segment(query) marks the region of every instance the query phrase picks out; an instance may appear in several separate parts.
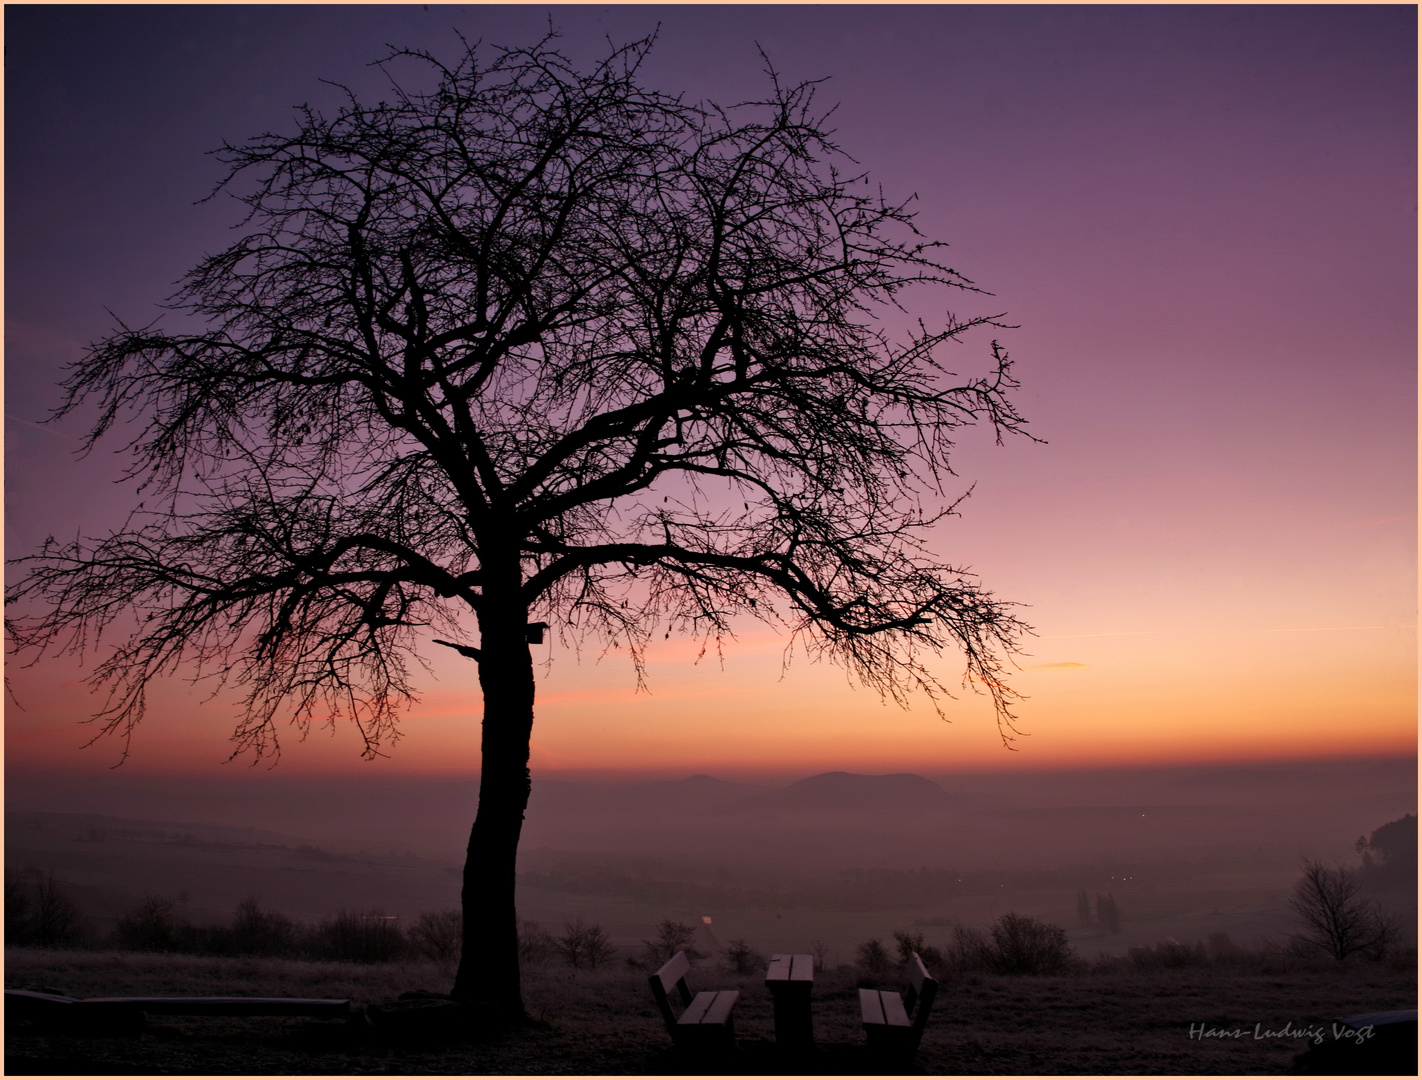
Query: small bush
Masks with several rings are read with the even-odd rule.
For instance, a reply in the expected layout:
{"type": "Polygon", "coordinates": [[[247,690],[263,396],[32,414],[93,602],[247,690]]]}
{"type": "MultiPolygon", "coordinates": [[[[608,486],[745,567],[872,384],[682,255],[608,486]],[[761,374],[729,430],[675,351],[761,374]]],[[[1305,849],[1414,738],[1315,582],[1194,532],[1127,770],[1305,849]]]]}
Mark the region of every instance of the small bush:
{"type": "Polygon", "coordinates": [[[742,975],[751,975],[768,967],[768,959],[750,947],[744,939],[733,939],[723,951],[722,956],[727,970],[742,975]]]}
{"type": "Polygon", "coordinates": [[[925,935],[921,932],[894,931],[894,936],[897,948],[897,962],[902,966],[908,965],[912,959],[913,954],[917,953],[925,965],[931,970],[944,967],[944,955],[939,949],[925,944],[925,935]]]}
{"type": "Polygon", "coordinates": [[[877,975],[887,971],[892,965],[892,958],[882,942],[876,939],[859,944],[856,948],[856,962],[859,967],[870,974],[877,975]]]}
{"type": "Polygon", "coordinates": [[[981,930],[959,924],[953,927],[949,941],[943,951],[943,963],[946,968],[959,973],[986,972],[995,969],[993,946],[981,930]]]}
{"type": "Polygon", "coordinates": [[[410,945],[416,954],[443,965],[450,965],[458,963],[462,950],[463,919],[461,910],[452,909],[439,912],[422,913],[407,933],[410,945]]]}
{"type": "Polygon", "coordinates": [[[1079,966],[1079,960],[1069,945],[1064,928],[1012,913],[1000,917],[991,927],[993,967],[1000,973],[1018,975],[1058,974],[1079,966]]]}
{"type": "Polygon", "coordinates": [[[1194,947],[1187,946],[1171,938],[1166,938],[1152,946],[1140,946],[1129,948],[1128,954],[1132,964],[1137,970],[1146,970],[1203,966],[1209,962],[1209,957],[1203,944],[1198,941],[1194,947]]]}
{"type": "Polygon", "coordinates": [[[1246,950],[1235,944],[1225,932],[1215,932],[1210,934],[1208,941],[1209,954],[1212,960],[1217,963],[1237,963],[1246,959],[1248,955],[1246,950]]]}
{"type": "Polygon", "coordinates": [[[293,920],[279,912],[263,910],[256,896],[250,896],[239,902],[230,929],[229,950],[215,949],[210,951],[229,951],[234,955],[247,956],[292,957],[298,955],[302,928],[293,920]]]}
{"type": "Polygon", "coordinates": [[[597,924],[586,924],[581,917],[572,922],[566,923],[564,935],[557,939],[557,947],[567,965],[574,968],[597,968],[612,958],[614,951],[606,934],[597,924]]]}
{"type": "Polygon", "coordinates": [[[176,918],[172,899],[149,894],[135,906],[116,920],[113,936],[114,941],[120,948],[140,952],[169,952],[178,951],[188,928],[176,918]]]}
{"type": "Polygon", "coordinates": [[[518,944],[519,960],[522,965],[539,965],[549,962],[559,951],[559,943],[551,934],[541,928],[540,924],[535,921],[518,919],[518,944]]]}
{"type": "Polygon", "coordinates": [[[364,963],[386,963],[402,958],[407,950],[407,940],[396,925],[396,919],[377,909],[363,912],[343,910],[317,927],[309,941],[309,952],[316,959],[364,963]]]}

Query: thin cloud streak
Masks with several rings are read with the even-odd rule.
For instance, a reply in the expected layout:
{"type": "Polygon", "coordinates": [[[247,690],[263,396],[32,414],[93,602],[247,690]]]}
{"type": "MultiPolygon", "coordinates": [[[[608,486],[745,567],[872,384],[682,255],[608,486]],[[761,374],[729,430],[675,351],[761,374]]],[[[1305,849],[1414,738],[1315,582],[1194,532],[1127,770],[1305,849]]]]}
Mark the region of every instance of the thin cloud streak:
{"type": "Polygon", "coordinates": [[[1362,626],[1299,627],[1269,628],[1256,628],[1244,626],[1204,628],[1167,628],[1148,630],[1104,632],[1099,633],[1064,635],[1038,635],[1038,640],[1058,640],[1167,634],[1236,633],[1294,633],[1373,630],[1417,629],[1417,624],[1382,624],[1362,626]]]}

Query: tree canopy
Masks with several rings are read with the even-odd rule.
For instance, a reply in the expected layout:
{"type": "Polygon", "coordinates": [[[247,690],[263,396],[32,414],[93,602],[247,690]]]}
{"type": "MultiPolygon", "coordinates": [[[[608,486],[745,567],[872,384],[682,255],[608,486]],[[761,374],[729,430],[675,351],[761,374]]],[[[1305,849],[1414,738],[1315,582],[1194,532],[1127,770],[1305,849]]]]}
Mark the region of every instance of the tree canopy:
{"type": "Polygon", "coordinates": [[[241,238],[186,275],[164,321],[116,328],[71,367],[60,412],[97,407],[88,443],[122,431],[143,499],[128,524],[104,537],[45,543],[10,594],[12,646],[28,655],[113,642],[91,674],[111,694],[98,722],[129,745],[152,679],[192,667],[246,694],[234,753],[274,753],[283,723],[354,721],[371,756],[386,750],[426,645],[445,644],[478,661],[485,706],[481,818],[496,801],[523,814],[534,690],[525,627],[542,622],[566,639],[592,635],[627,648],[638,665],[653,632],[720,636],[745,614],[767,621],[892,699],[949,693],[934,664],[944,648],[963,654],[965,681],[993,698],[1004,740],[1013,734],[1004,665],[1026,627],[966,571],[934,554],[929,530],[956,506],[950,459],[955,431],[978,422],[1002,435],[1022,431],[1008,355],[993,340],[976,376],[952,375],[943,351],[973,328],[1002,326],[998,315],[910,317],[977,288],[916,231],[909,203],[888,198],[835,143],[812,83],[785,85],[771,69],[764,99],[724,108],[644,88],[637,73],[652,41],[617,48],[588,72],[577,71],[548,38],[528,48],[468,49],[452,67],[425,51],[394,52],[388,70],[419,69],[373,105],[349,91],[333,114],[304,106],[293,129],[223,146],[224,189],[246,204],[241,238]],[[489,784],[522,773],[497,799],[489,784]]]}

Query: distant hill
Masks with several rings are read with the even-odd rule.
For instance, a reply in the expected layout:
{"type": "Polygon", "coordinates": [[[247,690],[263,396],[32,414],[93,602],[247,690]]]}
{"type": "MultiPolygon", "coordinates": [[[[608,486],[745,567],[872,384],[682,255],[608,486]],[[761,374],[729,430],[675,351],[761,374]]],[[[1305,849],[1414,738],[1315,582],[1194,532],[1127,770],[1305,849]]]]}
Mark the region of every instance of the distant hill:
{"type": "Polygon", "coordinates": [[[747,797],[737,804],[739,808],[819,813],[860,813],[879,810],[935,810],[953,806],[957,801],[936,783],[916,774],[867,775],[844,772],[829,772],[810,777],[779,789],[747,797]]]}
{"type": "Polygon", "coordinates": [[[716,778],[706,774],[697,774],[683,779],[652,782],[642,786],[641,790],[646,793],[693,799],[700,801],[712,801],[730,798],[743,794],[752,789],[748,785],[716,778]]]}

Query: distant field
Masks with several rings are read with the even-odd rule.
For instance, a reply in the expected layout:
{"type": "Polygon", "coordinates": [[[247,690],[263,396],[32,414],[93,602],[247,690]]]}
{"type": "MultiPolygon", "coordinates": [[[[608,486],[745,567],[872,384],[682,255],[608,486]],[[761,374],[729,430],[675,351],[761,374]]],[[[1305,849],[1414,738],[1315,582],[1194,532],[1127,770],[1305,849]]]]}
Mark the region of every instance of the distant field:
{"type": "MultiPolygon", "coordinates": [[[[714,970],[693,972],[692,981],[703,988],[741,988],[736,1055],[713,1068],[673,1057],[642,973],[624,968],[582,972],[549,965],[527,972],[524,995],[538,1024],[511,1036],[483,1044],[401,1049],[372,1040],[323,1049],[304,1042],[297,1020],[162,1020],[138,1038],[60,1038],[12,1023],[6,1030],[6,1073],[141,1074],[658,1074],[705,1071],[753,1074],[878,1072],[881,1068],[865,1056],[856,1007],[855,971],[824,972],[816,980],[813,1007],[817,1051],[790,1064],[775,1056],[770,1001],[759,976],[737,976],[714,970]]],[[[1103,1074],[1264,1075],[1285,1073],[1310,1040],[1285,1034],[1262,1038],[1191,1038],[1191,1025],[1279,1032],[1325,1027],[1338,1015],[1416,1007],[1416,968],[1365,963],[1343,967],[1280,961],[1275,965],[1219,965],[1148,972],[1102,971],[1055,977],[964,976],[946,981],[916,1062],[916,1071],[931,1074],[1103,1074]]],[[[77,996],[160,994],[230,994],[351,997],[367,1003],[418,988],[442,989],[449,976],[431,965],[363,965],[7,950],[6,986],[46,988],[77,996]]]]}

